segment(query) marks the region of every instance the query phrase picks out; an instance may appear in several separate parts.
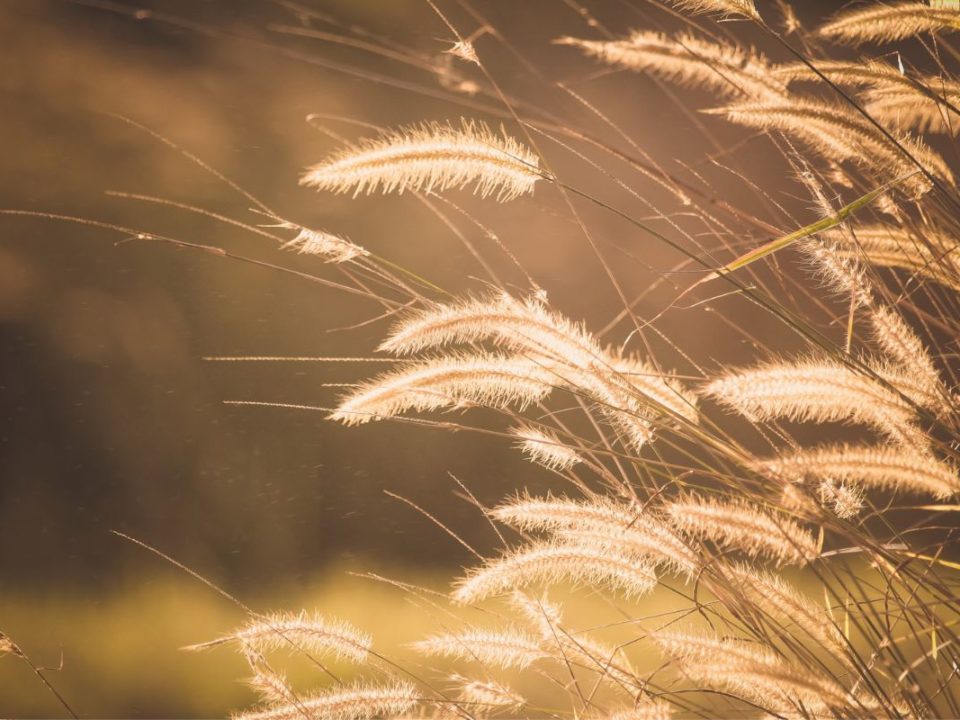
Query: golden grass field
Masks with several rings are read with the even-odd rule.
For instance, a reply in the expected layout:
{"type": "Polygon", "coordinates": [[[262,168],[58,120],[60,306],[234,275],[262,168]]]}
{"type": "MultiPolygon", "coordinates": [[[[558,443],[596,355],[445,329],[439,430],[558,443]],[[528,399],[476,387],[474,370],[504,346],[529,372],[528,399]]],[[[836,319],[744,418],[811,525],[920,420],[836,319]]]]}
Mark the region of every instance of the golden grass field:
{"type": "Polygon", "coordinates": [[[960,353],[960,44],[960,6],[922,0],[834,4],[777,0],[497,1],[187,0],[39,2],[1,5],[5,171],[0,177],[0,378],[0,717],[210,717],[256,720],[575,718],[579,720],[960,718],[960,353]]]}
{"type": "MultiPolygon", "coordinates": [[[[153,717],[175,711],[183,717],[216,717],[251,704],[257,695],[240,681],[246,663],[225,647],[198,653],[182,652],[181,647],[223,635],[244,621],[246,613],[198,581],[171,571],[116,589],[107,595],[86,596],[82,593],[19,596],[6,592],[0,602],[4,626],[12,637],[31,638],[23,647],[37,664],[55,668],[63,657],[63,669],[47,675],[70,703],[88,717],[136,715],[148,707],[153,717]]],[[[324,615],[348,621],[376,636],[375,648],[404,667],[417,668],[423,660],[407,645],[439,629],[438,614],[428,603],[383,582],[356,577],[352,573],[372,572],[377,566],[359,559],[347,568],[336,568],[294,584],[239,598],[258,611],[298,608],[322,610],[324,615]]],[[[4,679],[4,701],[24,717],[49,717],[61,711],[27,667],[10,656],[0,657],[4,679]]],[[[568,614],[584,627],[599,616],[614,624],[620,619],[618,611],[602,599],[583,591],[572,595],[568,614]]],[[[448,574],[423,574],[413,569],[380,570],[387,577],[442,592],[448,588],[448,574]]],[[[321,671],[306,661],[283,662],[293,682],[307,686],[323,678],[321,671]]],[[[660,593],[642,602],[643,614],[670,611],[670,598],[660,593]]],[[[444,623],[452,626],[454,616],[477,618],[473,611],[448,607],[443,601],[444,623]]],[[[358,669],[350,664],[333,662],[327,666],[346,680],[358,675],[358,669]]],[[[519,691],[537,690],[537,680],[520,681],[519,691]]],[[[516,682],[515,672],[503,675],[516,682]]],[[[459,663],[459,671],[472,665],[459,663]]],[[[549,703],[549,692],[540,702],[549,703]]]]}

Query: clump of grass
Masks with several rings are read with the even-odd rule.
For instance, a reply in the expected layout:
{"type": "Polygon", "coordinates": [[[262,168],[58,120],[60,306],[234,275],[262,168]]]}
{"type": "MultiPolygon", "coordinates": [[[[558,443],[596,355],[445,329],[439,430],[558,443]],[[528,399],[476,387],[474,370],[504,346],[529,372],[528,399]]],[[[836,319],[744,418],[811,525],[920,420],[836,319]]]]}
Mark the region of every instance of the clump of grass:
{"type": "MultiPolygon", "coordinates": [[[[565,483],[565,493],[531,496],[519,478],[517,497],[480,513],[502,540],[502,552],[483,558],[452,585],[449,602],[481,608],[505,623],[453,631],[442,628],[414,646],[426,656],[471,664],[476,674],[455,674],[453,690],[438,689],[431,675],[406,677],[356,629],[301,615],[275,615],[192,649],[232,644],[244,654],[266,707],[237,716],[246,720],[395,716],[417,710],[431,716],[481,717],[503,711],[554,717],[666,718],[676,711],[703,717],[759,715],[808,718],[949,717],[960,716],[957,563],[945,556],[956,531],[941,520],[956,504],[915,506],[916,494],[949,503],[959,491],[955,353],[938,346],[958,333],[956,250],[960,201],[950,156],[941,156],[925,133],[952,131],[958,84],[942,58],[943,34],[960,28],[960,12],[911,2],[848,10],[808,33],[790,16],[804,52],[776,33],[750,0],[672,0],[667,4],[699,16],[700,32],[671,35],[642,28],[623,38],[561,38],[594,61],[714,92],[722,103],[706,112],[759,132],[823,217],[833,217],[833,199],[848,192],[878,200],[762,255],[764,262],[719,264],[671,216],[690,213],[717,238],[772,227],[769,222],[732,206],[694,171],[682,182],[705,202],[663,212],[601,165],[611,155],[671,184],[678,179],[643,164],[616,143],[641,147],[581,96],[569,91],[597,119],[600,131],[523,116],[525,105],[504,91],[485,63],[485,52],[430,3],[454,38],[454,55],[480,74],[476,85],[515,125],[512,135],[494,133],[479,119],[456,126],[432,121],[348,146],[305,173],[302,183],[333,193],[411,192],[428,201],[471,187],[479,197],[523,201],[539,178],[583,235],[624,305],[615,321],[596,331],[555,309],[533,279],[521,290],[498,281],[481,293],[442,291],[429,280],[327,235],[300,231],[289,246],[351,265],[347,289],[382,302],[394,323],[379,346],[399,367],[354,388],[329,415],[351,427],[377,418],[498,434],[565,483]],[[655,318],[668,350],[628,350],[654,323],[640,320],[573,199],[612,213],[687,255],[688,262],[711,274],[684,292],[711,281],[775,318],[777,331],[760,340],[744,329],[758,355],[746,369],[691,356],[670,341],[670,306],[655,318]],[[267,654],[283,646],[316,656],[332,651],[388,678],[300,694],[270,667],[267,654]],[[898,41],[924,33],[938,34],[927,58],[940,74],[899,72],[875,57],[860,65],[831,56],[821,41],[898,41]],[[557,174],[539,144],[546,138],[624,191],[638,203],[624,210],[557,174]],[[583,586],[618,608],[619,621],[578,630],[568,624],[564,606],[535,592],[572,593],[583,586]],[[716,42],[718,18],[748,23],[793,60],[781,64],[733,39],[716,42]],[[557,707],[535,707],[496,674],[508,668],[556,688],[557,707]],[[432,412],[484,407],[485,422],[433,420],[432,412]],[[644,600],[661,590],[676,600],[665,614],[644,613],[644,600]],[[809,448],[793,427],[801,422],[825,441],[809,448]],[[686,377],[665,370],[659,353],[688,368],[686,377]],[[835,442],[837,424],[847,425],[857,441],[835,442]],[[643,217],[651,209],[667,230],[652,230],[643,217]],[[790,564],[811,593],[788,579],[790,564]],[[614,327],[622,343],[611,348],[605,338],[614,327]],[[612,631],[614,645],[598,640],[596,630],[612,631]],[[896,269],[896,277],[877,276],[875,267],[896,269]],[[827,321],[808,310],[815,303],[829,316],[827,321]]],[[[782,227],[806,227],[761,190],[762,179],[744,178],[743,185],[761,197],[782,227]]],[[[731,175],[738,178],[737,147],[722,148],[731,175]]]]}

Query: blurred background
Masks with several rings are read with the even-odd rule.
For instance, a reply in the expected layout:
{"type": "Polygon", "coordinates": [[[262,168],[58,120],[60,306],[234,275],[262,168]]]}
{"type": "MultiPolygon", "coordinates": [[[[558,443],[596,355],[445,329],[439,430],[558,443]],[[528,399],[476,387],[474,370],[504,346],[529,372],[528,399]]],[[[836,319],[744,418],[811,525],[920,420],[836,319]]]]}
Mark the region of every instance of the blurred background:
{"type": "MultiPolygon", "coordinates": [[[[324,422],[320,412],[228,406],[225,399],[331,405],[338,392],[321,384],[355,382],[372,370],[360,364],[229,364],[204,362],[211,355],[369,356],[386,328],[383,322],[347,329],[380,313],[377,305],[271,269],[154,242],[128,241],[132,233],[37,217],[4,215],[0,224],[0,624],[82,715],[104,717],[218,717],[253,700],[232,657],[182,654],[177,647],[223,634],[244,617],[236,606],[170,564],[110,532],[124,532],[167,553],[257,609],[306,608],[354,620],[390,648],[419,636],[424,620],[399,592],[346,573],[374,571],[440,587],[471,558],[464,549],[412,509],[383,493],[389,489],[428,509],[481,551],[494,547],[496,538],[472,506],[455,497],[457,477],[487,504],[523,485],[537,491],[557,484],[495,438],[379,424],[352,430],[324,422]]],[[[344,199],[297,187],[298,173],[339,145],[304,119],[314,112],[385,126],[469,116],[501,122],[471,103],[490,103],[444,86],[436,76],[358,46],[398,42],[429,63],[450,64],[451,33],[422,0],[164,0],[131,2],[0,1],[1,206],[71,216],[208,245],[337,280],[337,271],[286,252],[243,229],[173,207],[112,195],[110,191],[165,198],[256,225],[267,221],[248,210],[253,204],[136,123],[202,158],[285,218],[344,235],[456,292],[482,291],[482,269],[452,232],[411,197],[344,199]]],[[[536,0],[441,3],[465,35],[489,22],[530,66],[486,35],[477,39],[477,51],[510,93],[612,137],[592,114],[550,83],[563,80],[610,116],[656,162],[671,170],[698,163],[743,132],[681,111],[675,98],[646,77],[608,72],[550,41],[565,34],[598,38],[603,31],[677,27],[679,20],[646,2],[536,0]]],[[[498,207],[460,193],[454,199],[497,233],[560,310],[597,328],[618,311],[618,300],[558,198],[548,189],[529,199],[498,207]]],[[[595,208],[581,208],[631,296],[649,288],[681,256],[595,208]]],[[[676,315],[670,337],[694,357],[734,361],[750,352],[746,342],[707,314],[693,311],[676,315]]],[[[65,713],[16,657],[0,656],[0,717],[59,717],[65,713]]],[[[574,157],[545,141],[554,169],[642,216],[650,212],[574,157]]],[[[520,289],[525,283],[477,228],[458,218],[464,233],[520,289]]],[[[630,174],[627,182],[665,212],[680,212],[675,200],[640,175],[630,174]]],[[[688,279],[679,277],[648,295],[636,308],[641,318],[654,315],[688,279]]],[[[783,166],[770,152],[747,154],[747,170],[783,177],[783,166]]],[[[727,200],[750,207],[753,196],[718,172],[727,200]]],[[[349,140],[373,131],[332,119],[324,124],[349,140]]],[[[833,3],[802,2],[801,19],[815,17],[833,3]]],[[[623,341],[623,326],[607,338],[623,341]]],[[[695,92],[682,101],[697,108],[695,92]]]]}

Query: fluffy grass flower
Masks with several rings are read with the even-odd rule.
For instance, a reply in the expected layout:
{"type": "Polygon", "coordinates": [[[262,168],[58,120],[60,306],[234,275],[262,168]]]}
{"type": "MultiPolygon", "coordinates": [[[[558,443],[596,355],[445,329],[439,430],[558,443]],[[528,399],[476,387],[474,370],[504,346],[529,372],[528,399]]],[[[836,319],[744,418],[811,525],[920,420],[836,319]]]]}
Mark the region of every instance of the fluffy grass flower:
{"type": "Polygon", "coordinates": [[[819,35],[833,40],[854,44],[869,42],[886,42],[906,39],[915,35],[926,32],[953,31],[960,29],[960,10],[943,7],[933,7],[925,3],[908,1],[852,9],[841,13],[831,21],[821,26],[818,31],[819,35]]]}
{"type": "Polygon", "coordinates": [[[896,490],[946,499],[960,493],[960,480],[956,469],[927,452],[916,448],[885,445],[859,445],[841,444],[800,450],[773,458],[758,460],[755,467],[760,471],[789,481],[816,480],[828,480],[859,484],[869,488],[896,490]]]}
{"type": "Polygon", "coordinates": [[[413,685],[406,683],[394,683],[382,685],[358,685],[351,687],[301,696],[295,703],[273,705],[263,710],[245,712],[233,715],[233,720],[302,720],[305,716],[315,720],[371,720],[377,717],[396,717],[412,710],[420,699],[420,695],[413,685]]]}
{"type": "Polygon", "coordinates": [[[667,503],[666,511],[675,526],[682,532],[690,536],[714,542],[722,548],[738,550],[752,557],[766,557],[779,563],[804,564],[819,556],[818,543],[812,534],[794,521],[782,515],[771,514],[741,501],[723,502],[698,498],[667,503]]]}
{"type": "Polygon", "coordinates": [[[330,654],[361,663],[365,661],[372,643],[371,638],[347,623],[328,620],[317,614],[297,613],[278,613],[262,618],[255,618],[232,634],[206,642],[187,646],[184,650],[197,651],[232,643],[264,652],[281,648],[322,656],[330,654]]]}
{"type": "Polygon", "coordinates": [[[774,76],[766,59],[759,55],[734,45],[708,40],[689,34],[673,36],[653,31],[636,31],[625,39],[596,41],[567,37],[556,40],[558,44],[573,46],[607,64],[653,75],[689,87],[705,87],[727,97],[782,97],[786,92],[786,86],[774,76]]]}
{"type": "Polygon", "coordinates": [[[343,398],[329,418],[351,426],[395,416],[411,410],[422,411],[469,405],[503,408],[513,405],[523,408],[544,398],[552,391],[555,377],[543,364],[527,359],[494,354],[442,357],[413,364],[405,368],[380,376],[343,398]]]}
{"type": "Polygon", "coordinates": [[[385,193],[412,191],[428,193],[473,186],[475,192],[483,197],[492,196],[503,202],[532,192],[535,182],[542,177],[536,155],[512,138],[496,134],[482,123],[464,120],[459,128],[438,123],[429,123],[386,133],[377,138],[340,151],[327,160],[310,168],[301,178],[301,184],[336,193],[352,192],[354,196],[379,190],[385,193]]]}
{"type": "Polygon", "coordinates": [[[472,629],[459,632],[435,635],[423,640],[413,643],[413,647],[423,654],[471,660],[503,668],[524,668],[539,660],[549,657],[542,649],[538,639],[517,631],[508,629],[495,631],[476,629],[472,629]]]}
{"type": "Polygon", "coordinates": [[[602,549],[592,545],[569,544],[557,542],[544,542],[532,544],[491,560],[481,567],[472,571],[458,583],[451,597],[458,603],[473,604],[505,592],[535,584],[550,585],[566,582],[587,584],[606,588],[632,598],[639,597],[651,591],[657,582],[651,565],[626,552],[602,549]]]}

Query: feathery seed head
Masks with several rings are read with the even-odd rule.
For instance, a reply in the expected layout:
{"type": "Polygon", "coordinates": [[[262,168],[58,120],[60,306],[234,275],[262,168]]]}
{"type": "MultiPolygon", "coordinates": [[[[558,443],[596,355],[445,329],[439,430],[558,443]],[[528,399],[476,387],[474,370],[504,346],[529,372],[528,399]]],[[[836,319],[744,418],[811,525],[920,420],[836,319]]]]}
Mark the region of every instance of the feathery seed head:
{"type": "Polygon", "coordinates": [[[474,679],[470,679],[454,673],[450,679],[459,685],[459,697],[461,701],[469,705],[480,706],[476,709],[481,712],[493,710],[510,711],[519,709],[526,704],[526,700],[507,686],[490,680],[483,681],[474,679]]]}
{"type": "Polygon", "coordinates": [[[837,238],[841,233],[834,232],[824,238],[809,238],[799,244],[800,249],[808,256],[828,287],[849,297],[857,307],[865,309],[877,343],[898,365],[892,368],[876,367],[875,372],[920,406],[941,411],[949,411],[938,373],[921,340],[900,314],[877,301],[874,289],[857,257],[849,252],[843,252],[837,238]]]}
{"type": "Polygon", "coordinates": [[[2,632],[0,632],[0,655],[11,654],[18,656],[22,656],[23,654],[19,647],[15,644],[9,636],[2,632]]]}
{"type": "Polygon", "coordinates": [[[890,363],[870,363],[870,367],[878,375],[913,402],[938,414],[950,413],[951,408],[947,398],[947,393],[932,359],[923,343],[901,315],[885,305],[877,305],[869,310],[868,315],[874,338],[878,345],[894,362],[890,363]]]}
{"type": "Polygon", "coordinates": [[[461,40],[454,43],[452,47],[445,51],[447,53],[452,56],[460,59],[464,61],[478,65],[480,64],[474,45],[470,42],[466,40],[461,40]]]}
{"type": "Polygon", "coordinates": [[[655,567],[664,566],[689,579],[695,576],[700,566],[696,555],[684,541],[670,528],[659,522],[653,522],[648,518],[642,518],[635,525],[628,528],[617,528],[605,526],[571,528],[558,530],[554,536],[563,542],[585,546],[592,546],[602,551],[612,549],[631,555],[635,555],[638,559],[652,563],[655,567]]]}
{"type": "Polygon", "coordinates": [[[864,107],[876,120],[888,122],[892,128],[914,129],[921,133],[930,132],[955,134],[960,128],[943,101],[955,106],[960,99],[960,83],[944,77],[918,74],[907,74],[901,69],[884,62],[869,59],[864,62],[818,60],[814,64],[819,75],[804,63],[791,63],[772,68],[772,75],[780,81],[787,83],[799,81],[819,82],[822,75],[835,84],[859,89],[864,107]]]}
{"type": "Polygon", "coordinates": [[[706,685],[725,690],[771,710],[778,711],[801,704],[805,706],[849,708],[852,697],[835,680],[820,673],[788,662],[760,644],[737,639],[722,639],[714,635],[677,631],[657,631],[653,640],[667,653],[679,661],[685,672],[706,685]]]}
{"type": "Polygon", "coordinates": [[[874,117],[893,128],[914,130],[919,133],[934,133],[956,135],[960,130],[960,125],[952,110],[945,106],[944,101],[955,107],[960,103],[960,85],[953,81],[940,80],[936,78],[925,78],[916,80],[938,97],[931,97],[928,93],[913,86],[907,87],[873,87],[862,93],[864,109],[874,117]]]}
{"type": "Polygon", "coordinates": [[[919,2],[908,1],[853,9],[839,14],[836,18],[820,27],[817,34],[837,41],[858,44],[866,42],[886,42],[906,39],[924,32],[955,31],[960,29],[960,9],[938,8],[919,2]]]}
{"type": "Polygon", "coordinates": [[[336,410],[328,418],[349,425],[355,425],[395,416],[411,410],[422,411],[469,405],[503,408],[514,405],[524,408],[545,398],[553,388],[554,375],[543,364],[526,359],[496,354],[449,356],[412,364],[400,370],[385,374],[362,386],[341,400],[336,410]]]}
{"type": "Polygon", "coordinates": [[[493,518],[527,531],[550,531],[558,539],[574,545],[593,546],[600,550],[607,548],[634,555],[648,562],[669,567],[679,573],[691,578],[699,566],[696,554],[662,519],[653,514],[602,498],[580,501],[558,498],[537,498],[522,496],[490,511],[493,518]]]}
{"type": "Polygon", "coordinates": [[[544,498],[538,498],[522,494],[512,501],[494,508],[490,513],[493,518],[525,531],[544,530],[552,531],[563,528],[604,525],[620,528],[630,527],[639,517],[639,509],[634,509],[625,504],[604,498],[580,501],[563,498],[556,498],[549,495],[544,498]]]}
{"type": "Polygon", "coordinates": [[[511,596],[510,601],[512,605],[530,625],[537,629],[543,639],[552,639],[556,632],[555,628],[562,622],[562,610],[559,605],[550,602],[544,594],[540,599],[536,599],[520,591],[515,591],[511,596]]]}
{"type": "Polygon", "coordinates": [[[424,654],[470,660],[505,668],[524,668],[535,662],[549,656],[541,648],[538,638],[510,629],[494,631],[478,629],[471,629],[461,632],[438,635],[413,643],[413,647],[424,654]]]}
{"type": "Polygon", "coordinates": [[[834,244],[819,238],[806,238],[796,246],[809,260],[814,271],[820,278],[825,286],[840,295],[850,297],[857,307],[871,307],[874,303],[873,288],[863,268],[855,259],[837,252],[834,244]]]}
{"type": "Polygon", "coordinates": [[[809,81],[820,82],[822,75],[835,84],[852,87],[869,86],[875,87],[895,85],[912,86],[910,79],[897,68],[885,62],[869,59],[863,62],[823,59],[817,59],[813,64],[816,70],[811,69],[809,65],[803,62],[787,63],[771,67],[771,74],[786,83],[809,81]]]}
{"type": "Polygon", "coordinates": [[[956,290],[960,290],[960,244],[954,239],[936,230],[926,229],[922,237],[911,232],[904,228],[891,225],[867,225],[855,227],[853,233],[832,230],[822,234],[823,238],[831,243],[836,254],[854,260],[859,260],[880,267],[900,268],[956,290]]]}
{"type": "Polygon", "coordinates": [[[651,591],[657,582],[651,565],[627,553],[615,550],[601,550],[594,546],[570,545],[558,542],[543,542],[533,544],[489,561],[483,566],[472,571],[458,583],[451,597],[458,603],[473,604],[507,591],[535,584],[551,585],[563,582],[582,583],[606,587],[630,597],[638,597],[651,591]]]}
{"type": "Polygon", "coordinates": [[[695,14],[717,14],[723,17],[734,17],[739,16],[754,19],[761,19],[752,0],[667,0],[680,9],[695,14]]]}
{"type": "Polygon", "coordinates": [[[745,564],[738,564],[729,568],[730,574],[747,600],[777,624],[789,630],[797,628],[815,640],[835,658],[847,662],[847,645],[841,632],[824,610],[779,576],[766,572],[756,570],[745,564]]]}
{"type": "Polygon", "coordinates": [[[582,459],[576,451],[568,445],[559,440],[556,435],[532,426],[526,425],[510,429],[511,434],[518,438],[518,445],[530,460],[558,472],[564,472],[581,463],[582,459]]]}
{"type": "Polygon", "coordinates": [[[914,413],[905,400],[873,378],[828,359],[813,358],[794,362],[774,362],[748,370],[730,373],[710,382],[702,392],[755,422],[781,418],[797,421],[832,422],[847,422],[867,425],[901,442],[915,438],[914,413]]]}
{"type": "Polygon", "coordinates": [[[619,352],[607,351],[610,368],[627,387],[639,393],[651,403],[653,407],[666,413],[676,415],[693,424],[697,424],[700,418],[697,407],[697,396],[686,388],[677,380],[661,373],[649,363],[634,355],[623,355],[619,352]]]}
{"type": "Polygon", "coordinates": [[[842,519],[849,519],[857,516],[864,505],[864,498],[863,491],[859,487],[842,483],[838,483],[831,479],[825,479],[819,485],[818,492],[822,504],[831,508],[835,515],[842,519]]]}
{"type": "Polygon", "coordinates": [[[543,303],[534,298],[519,301],[506,293],[499,293],[485,299],[474,299],[452,305],[442,305],[409,315],[394,327],[379,349],[398,354],[412,354],[429,348],[464,343],[474,343],[487,339],[515,350],[537,356],[541,355],[580,366],[596,362],[602,355],[599,344],[583,327],[547,310],[543,303]]]}
{"type": "Polygon", "coordinates": [[[330,263],[340,263],[349,261],[359,257],[367,256],[371,254],[364,248],[336,235],[320,231],[316,231],[300,227],[297,235],[281,247],[285,249],[293,249],[300,253],[318,256],[330,263]]]}
{"type": "Polygon", "coordinates": [[[763,472],[790,482],[806,480],[827,481],[861,485],[868,488],[894,490],[931,495],[944,500],[960,492],[960,479],[955,468],[937,459],[930,452],[907,446],[875,445],[827,445],[822,447],[801,450],[757,462],[757,469],[763,472]]]}
{"type": "MultiPolygon", "coordinates": [[[[662,378],[620,376],[615,369],[623,360],[604,351],[596,340],[585,328],[550,310],[537,298],[518,300],[503,292],[488,299],[472,300],[453,305],[435,307],[412,315],[395,326],[387,340],[381,344],[380,349],[400,354],[410,354],[432,347],[487,341],[528,357],[546,359],[555,375],[554,383],[586,396],[595,402],[598,410],[617,432],[624,445],[636,451],[654,436],[650,419],[651,408],[676,408],[687,415],[691,414],[688,397],[674,382],[662,378]]],[[[636,368],[632,360],[625,369],[636,368]]]]}
{"type": "Polygon", "coordinates": [[[772,75],[766,59],[756,53],[746,51],[736,46],[712,41],[687,34],[672,37],[662,33],[647,31],[636,31],[625,40],[595,41],[566,37],[558,39],[555,43],[573,46],[605,63],[637,71],[644,72],[691,87],[706,87],[728,97],[782,97],[786,92],[785,86],[772,75]]]}
{"type": "Polygon", "coordinates": [[[800,517],[815,518],[818,514],[820,507],[802,485],[788,482],[783,484],[779,498],[780,506],[785,510],[796,516],[800,517]]]}
{"type": "Polygon", "coordinates": [[[636,685],[634,670],[620,649],[609,648],[583,635],[572,636],[561,626],[562,614],[560,607],[549,602],[545,596],[538,600],[520,591],[516,591],[510,596],[511,604],[538,632],[545,648],[558,647],[561,658],[572,658],[591,670],[598,672],[601,680],[609,681],[622,687],[632,687],[636,685]]]}
{"type": "Polygon", "coordinates": [[[766,557],[779,563],[804,564],[819,556],[819,547],[813,535],[794,521],[784,516],[768,513],[744,502],[722,502],[698,498],[672,502],[666,505],[666,510],[674,525],[681,531],[690,536],[712,541],[725,548],[736,549],[752,557],[766,557]]]}
{"type": "Polygon", "coordinates": [[[926,176],[918,174],[914,160],[934,176],[950,184],[954,182],[952,171],[942,157],[917,138],[902,133],[895,137],[897,145],[856,112],[840,104],[807,98],[802,99],[792,97],[788,100],[772,100],[744,102],[705,112],[722,115],[732,122],[746,126],[766,130],[777,130],[801,141],[812,150],[831,162],[848,161],[869,170],[877,172],[889,180],[904,178],[898,186],[917,198],[929,191],[932,186],[926,176]]]}
{"type": "Polygon", "coordinates": [[[492,195],[502,202],[533,192],[534,183],[542,177],[538,169],[538,158],[516,140],[495,134],[483,122],[463,121],[460,128],[437,123],[428,124],[386,133],[380,137],[340,151],[328,160],[312,167],[302,177],[301,184],[338,193],[353,192],[354,196],[379,190],[385,193],[411,191],[428,193],[463,188],[473,183],[475,192],[483,197],[492,195]]]}
{"type": "Polygon", "coordinates": [[[300,613],[277,613],[262,619],[253,619],[233,634],[210,641],[188,646],[182,649],[190,651],[202,650],[230,643],[237,643],[261,653],[280,648],[321,656],[330,654],[357,662],[364,662],[372,643],[371,638],[347,623],[327,620],[319,616],[300,613]]]}
{"type": "Polygon", "coordinates": [[[261,668],[256,671],[253,677],[248,680],[249,686],[257,692],[263,702],[274,704],[290,703],[296,699],[296,695],[287,683],[286,679],[283,675],[261,668]]]}
{"type": "Polygon", "coordinates": [[[377,717],[394,717],[410,711],[421,698],[413,684],[398,682],[384,685],[361,685],[299,697],[295,703],[274,705],[264,710],[234,714],[232,720],[301,720],[305,716],[318,720],[371,720],[377,717]]]}

